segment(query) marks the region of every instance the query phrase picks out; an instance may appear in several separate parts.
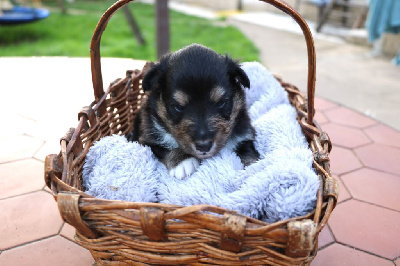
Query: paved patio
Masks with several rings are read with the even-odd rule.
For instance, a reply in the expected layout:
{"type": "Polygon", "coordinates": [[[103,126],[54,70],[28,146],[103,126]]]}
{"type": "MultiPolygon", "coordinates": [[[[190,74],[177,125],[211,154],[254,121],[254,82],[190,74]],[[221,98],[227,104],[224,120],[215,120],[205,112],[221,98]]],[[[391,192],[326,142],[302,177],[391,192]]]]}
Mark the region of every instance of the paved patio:
{"type": "MultiPolygon", "coordinates": [[[[2,92],[3,101],[1,113],[2,129],[0,133],[0,210],[0,265],[91,265],[93,260],[88,252],[73,241],[74,229],[60,219],[56,204],[43,182],[43,166],[45,155],[59,152],[59,139],[70,126],[76,125],[77,113],[81,106],[88,104],[92,99],[89,66],[89,60],[81,58],[0,58],[0,73],[9,73],[1,78],[1,88],[11,88],[2,92]],[[20,72],[21,66],[28,71],[20,72]]],[[[316,98],[316,116],[323,129],[329,133],[334,145],[331,155],[331,170],[340,183],[340,193],[339,202],[329,221],[329,225],[322,231],[319,241],[320,250],[312,265],[400,265],[400,165],[398,161],[400,157],[400,132],[348,108],[321,98],[316,98]]],[[[111,82],[114,78],[122,76],[127,68],[140,68],[143,62],[124,59],[105,59],[103,63],[105,81],[111,82]]]]}

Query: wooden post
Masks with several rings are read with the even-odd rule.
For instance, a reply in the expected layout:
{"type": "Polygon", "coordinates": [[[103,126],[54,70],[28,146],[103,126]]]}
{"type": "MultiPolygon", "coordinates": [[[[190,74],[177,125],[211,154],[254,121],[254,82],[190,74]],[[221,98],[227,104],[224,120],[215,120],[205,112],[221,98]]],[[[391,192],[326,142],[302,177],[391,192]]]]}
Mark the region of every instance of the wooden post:
{"type": "Polygon", "coordinates": [[[65,0],[57,0],[58,6],[60,7],[61,11],[62,14],[65,15],[67,14],[67,7],[64,1],[65,0]]]}
{"type": "Polygon", "coordinates": [[[238,0],[237,8],[239,11],[243,11],[243,4],[242,0],[238,0]]]}
{"type": "Polygon", "coordinates": [[[317,32],[320,32],[322,27],[324,24],[328,19],[331,13],[333,8],[336,4],[336,1],[338,0],[333,0],[327,5],[325,5],[322,11],[320,14],[316,29],[317,32]]]}
{"type": "Polygon", "coordinates": [[[342,18],[342,25],[346,26],[345,25],[347,24],[348,18],[346,15],[348,14],[349,10],[349,0],[344,0],[343,7],[344,16],[342,18]]]}
{"type": "Polygon", "coordinates": [[[135,19],[128,6],[129,5],[126,5],[122,7],[123,12],[126,18],[129,25],[134,36],[138,42],[139,45],[144,45],[145,43],[145,41],[142,35],[139,27],[135,19]]]}
{"type": "Polygon", "coordinates": [[[169,52],[170,49],[169,44],[170,46],[170,36],[169,23],[169,19],[168,0],[156,0],[155,4],[156,24],[156,28],[157,50],[157,58],[160,59],[162,55],[169,52]]]}

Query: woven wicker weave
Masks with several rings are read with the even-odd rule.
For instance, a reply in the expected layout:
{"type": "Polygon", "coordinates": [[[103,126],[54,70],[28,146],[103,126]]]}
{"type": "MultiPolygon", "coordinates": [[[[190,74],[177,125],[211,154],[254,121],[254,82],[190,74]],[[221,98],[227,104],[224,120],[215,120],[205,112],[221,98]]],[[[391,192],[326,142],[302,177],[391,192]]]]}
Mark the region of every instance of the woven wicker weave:
{"type": "Polygon", "coordinates": [[[306,100],[295,86],[278,79],[289,95],[291,104],[296,108],[299,122],[314,154],[313,166],[321,181],[321,185],[317,195],[317,204],[315,210],[304,216],[269,224],[219,207],[207,205],[198,205],[186,207],[154,203],[139,203],[98,199],[84,193],[82,185],[82,170],[86,154],[94,142],[105,136],[116,134],[126,135],[132,131],[134,118],[138,110],[143,94],[141,90],[141,80],[148,66],[141,70],[127,71],[125,78],[117,80],[109,86],[106,92],[103,91],[100,57],[100,39],[108,21],[115,11],[132,0],[121,0],[108,9],[100,20],[92,38],[91,51],[92,75],[95,101],[79,113],[79,122],[77,128],[71,128],[61,140],[61,152],[57,155],[53,154],[46,157],[45,168],[45,182],[55,196],[62,219],[76,228],[76,239],[81,245],[89,250],[98,264],[105,265],[160,265],[179,264],[202,265],[308,265],[316,255],[318,244],[318,235],[327,222],[330,215],[336,204],[338,193],[336,180],[331,177],[329,165],[330,140],[313,119],[314,110],[315,62],[313,39],[305,22],[296,12],[284,2],[276,0],[263,0],[282,10],[294,18],[303,30],[308,50],[308,100],[306,100]]]}

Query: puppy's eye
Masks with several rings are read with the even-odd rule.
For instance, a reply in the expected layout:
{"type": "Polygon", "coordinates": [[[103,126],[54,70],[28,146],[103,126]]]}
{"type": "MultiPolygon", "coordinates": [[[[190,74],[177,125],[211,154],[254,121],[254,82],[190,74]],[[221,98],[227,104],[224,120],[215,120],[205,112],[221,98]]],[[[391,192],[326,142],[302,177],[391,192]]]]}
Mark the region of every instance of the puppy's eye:
{"type": "Polygon", "coordinates": [[[222,109],[225,105],[225,101],[221,101],[217,103],[217,107],[220,109],[222,109]]]}
{"type": "Polygon", "coordinates": [[[177,104],[173,104],[175,105],[172,105],[173,110],[179,113],[182,112],[184,107],[177,104]]]}

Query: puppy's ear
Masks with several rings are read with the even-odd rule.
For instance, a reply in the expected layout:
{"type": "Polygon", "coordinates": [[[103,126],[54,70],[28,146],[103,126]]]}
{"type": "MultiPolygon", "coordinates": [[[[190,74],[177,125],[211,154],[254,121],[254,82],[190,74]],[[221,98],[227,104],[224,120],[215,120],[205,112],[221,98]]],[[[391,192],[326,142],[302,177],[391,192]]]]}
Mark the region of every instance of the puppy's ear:
{"type": "Polygon", "coordinates": [[[142,81],[142,87],[144,92],[157,89],[158,88],[160,83],[164,80],[166,74],[166,70],[167,68],[170,55],[165,55],[167,56],[162,57],[160,61],[152,66],[148,72],[145,75],[142,81]]]}
{"type": "Polygon", "coordinates": [[[228,64],[228,74],[231,79],[236,83],[238,83],[242,85],[243,87],[250,88],[250,81],[247,75],[240,66],[239,63],[233,60],[228,56],[225,57],[225,58],[228,64]]]}

